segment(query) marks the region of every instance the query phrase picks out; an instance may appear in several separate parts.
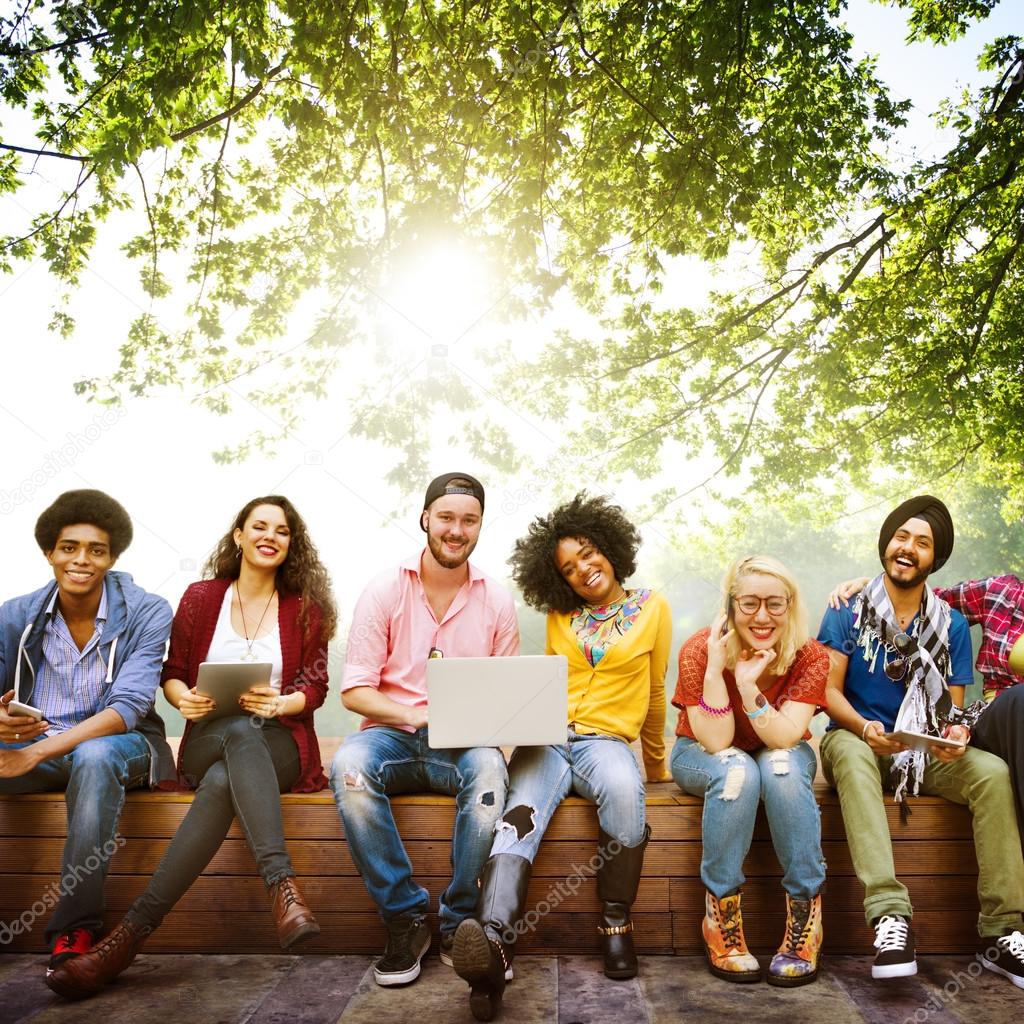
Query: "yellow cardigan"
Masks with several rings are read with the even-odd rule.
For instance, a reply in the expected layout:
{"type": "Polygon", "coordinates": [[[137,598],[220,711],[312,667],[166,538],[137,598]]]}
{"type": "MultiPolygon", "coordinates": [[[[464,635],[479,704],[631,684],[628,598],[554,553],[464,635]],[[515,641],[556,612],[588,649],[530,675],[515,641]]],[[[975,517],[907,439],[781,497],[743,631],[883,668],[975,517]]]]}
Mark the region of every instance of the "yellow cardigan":
{"type": "Polygon", "coordinates": [[[668,602],[660,593],[653,592],[645,603],[629,630],[610,648],[596,666],[591,666],[580,648],[571,623],[572,613],[550,613],[547,618],[546,651],[550,654],[565,654],[568,659],[568,723],[578,732],[616,736],[629,744],[641,737],[643,759],[648,781],[662,780],[666,771],[664,730],[666,711],[665,679],[671,647],[672,617],[668,602]]]}

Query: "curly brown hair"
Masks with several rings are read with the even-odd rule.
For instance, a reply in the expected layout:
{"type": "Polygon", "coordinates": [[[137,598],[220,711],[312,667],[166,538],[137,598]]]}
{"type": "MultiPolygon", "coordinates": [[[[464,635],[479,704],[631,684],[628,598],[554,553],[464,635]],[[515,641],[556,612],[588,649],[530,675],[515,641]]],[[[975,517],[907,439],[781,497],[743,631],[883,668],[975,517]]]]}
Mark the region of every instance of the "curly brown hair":
{"type": "Polygon", "coordinates": [[[526,603],[544,612],[570,612],[580,607],[582,601],[555,565],[557,543],[566,538],[590,542],[608,559],[620,584],[636,571],[636,554],[640,544],[640,535],[636,528],[626,517],[621,507],[613,504],[608,496],[589,497],[583,490],[570,501],[559,506],[546,517],[539,517],[530,524],[527,536],[517,540],[513,554],[509,559],[513,578],[521,590],[526,603]]]}
{"type": "Polygon", "coordinates": [[[320,611],[322,619],[322,639],[325,644],[335,635],[338,615],[329,576],[310,537],[306,524],[293,505],[285,496],[269,495],[255,498],[246,503],[236,516],[231,527],[218,543],[203,567],[203,577],[208,578],[237,579],[240,571],[240,561],[237,555],[237,546],[233,536],[236,529],[242,529],[253,509],[261,505],[272,505],[280,508],[284,513],[290,532],[290,539],[287,557],[277,570],[277,585],[287,591],[298,594],[301,599],[300,627],[304,630],[308,627],[308,608],[314,604],[320,611]]]}

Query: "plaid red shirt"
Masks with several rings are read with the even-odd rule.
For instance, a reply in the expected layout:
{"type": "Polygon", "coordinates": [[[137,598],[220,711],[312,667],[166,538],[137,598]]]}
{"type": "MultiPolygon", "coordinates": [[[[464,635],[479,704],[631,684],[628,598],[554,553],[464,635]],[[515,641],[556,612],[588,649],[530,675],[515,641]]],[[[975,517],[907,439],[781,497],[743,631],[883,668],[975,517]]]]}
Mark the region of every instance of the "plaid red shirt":
{"type": "Polygon", "coordinates": [[[1023,680],[1012,673],[1008,666],[1009,655],[1016,641],[1024,632],[1024,581],[1013,575],[1005,575],[981,580],[963,582],[948,588],[935,588],[934,593],[963,614],[971,624],[980,624],[982,628],[982,640],[975,667],[983,677],[983,686],[986,693],[996,693],[1023,680]]]}

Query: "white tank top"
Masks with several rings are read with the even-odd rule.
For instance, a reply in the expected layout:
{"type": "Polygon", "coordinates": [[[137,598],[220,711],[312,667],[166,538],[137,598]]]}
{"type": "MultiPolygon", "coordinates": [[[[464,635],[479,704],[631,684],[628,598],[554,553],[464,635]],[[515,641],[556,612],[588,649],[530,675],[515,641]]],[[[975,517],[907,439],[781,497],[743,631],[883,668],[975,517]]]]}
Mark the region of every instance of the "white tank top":
{"type": "Polygon", "coordinates": [[[226,592],[206,660],[214,662],[236,662],[246,660],[272,663],[271,686],[280,692],[283,668],[279,628],[276,616],[273,631],[253,641],[249,658],[249,645],[245,638],[236,632],[231,620],[232,585],[226,592]]]}

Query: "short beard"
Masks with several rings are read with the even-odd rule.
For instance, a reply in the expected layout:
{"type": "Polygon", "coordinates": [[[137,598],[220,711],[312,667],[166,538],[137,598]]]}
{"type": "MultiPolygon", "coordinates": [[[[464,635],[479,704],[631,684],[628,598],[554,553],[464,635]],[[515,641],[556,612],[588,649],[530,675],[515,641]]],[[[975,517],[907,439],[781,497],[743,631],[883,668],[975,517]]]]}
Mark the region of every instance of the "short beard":
{"type": "Polygon", "coordinates": [[[922,571],[918,568],[917,572],[911,579],[896,579],[890,572],[888,564],[885,568],[886,575],[892,585],[898,589],[910,590],[925,582],[931,570],[922,571]]]}
{"type": "Polygon", "coordinates": [[[467,561],[475,546],[473,543],[467,543],[463,554],[454,559],[444,556],[441,540],[428,533],[427,540],[428,547],[434,559],[444,569],[457,569],[467,561]]]}

